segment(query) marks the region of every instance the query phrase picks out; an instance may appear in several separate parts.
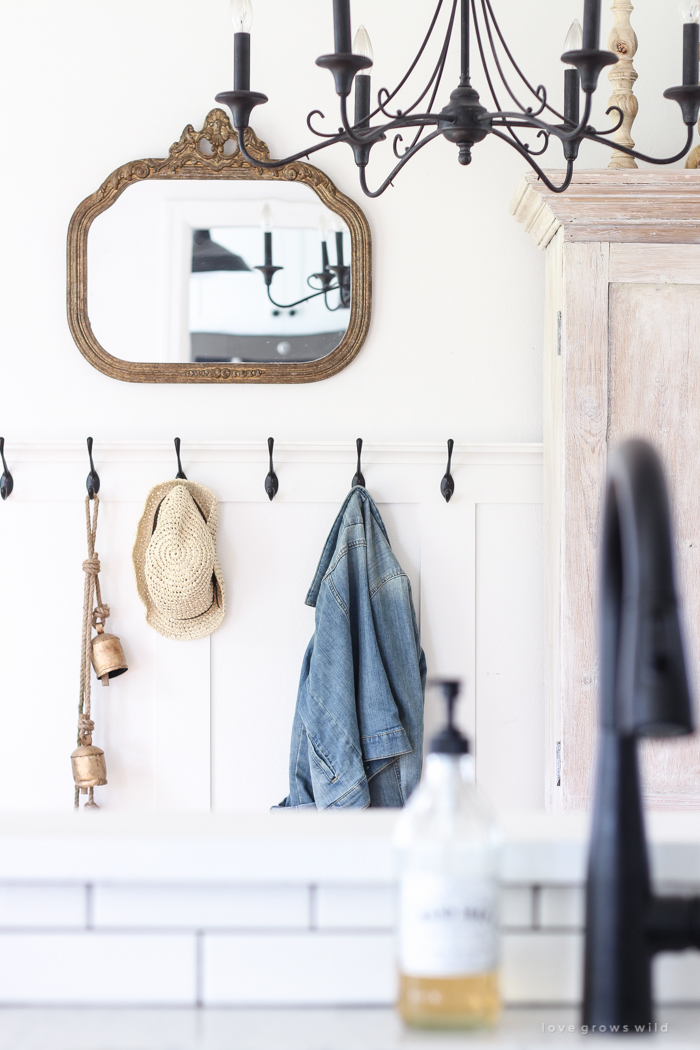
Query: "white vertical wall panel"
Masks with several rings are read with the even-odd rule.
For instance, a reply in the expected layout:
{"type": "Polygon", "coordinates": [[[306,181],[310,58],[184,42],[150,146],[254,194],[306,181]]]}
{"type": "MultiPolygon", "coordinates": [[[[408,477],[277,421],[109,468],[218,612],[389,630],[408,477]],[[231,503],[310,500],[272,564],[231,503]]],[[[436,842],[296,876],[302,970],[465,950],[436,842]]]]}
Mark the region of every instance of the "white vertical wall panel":
{"type": "Polygon", "coordinates": [[[225,503],[220,506],[219,555],[226,572],[227,612],[222,626],[212,637],[212,801],[214,810],[267,810],[287,795],[289,742],[302,657],[314,628],[314,611],[303,604],[334,512],[331,504],[297,504],[270,502],[261,503],[225,503]]]}
{"type": "MultiPolygon", "coordinates": [[[[154,746],[157,740],[156,711],[156,690],[166,672],[153,657],[157,637],[146,625],[145,610],[137,594],[131,560],[131,551],[142,506],[135,501],[120,501],[111,497],[111,478],[105,478],[103,473],[96,548],[102,564],[101,581],[103,599],[109,604],[111,613],[106,630],[118,635],[122,642],[129,670],[111,681],[107,689],[92,677],[93,716],[96,726],[94,741],[105,750],[108,785],[97,793],[99,804],[109,808],[141,810],[154,807],[154,746]]],[[[80,532],[79,558],[72,560],[69,567],[72,578],[81,581],[81,564],[85,539],[80,532]]],[[[66,644],[77,656],[71,684],[77,689],[79,639],[66,633],[66,644]]],[[[70,771],[65,754],[66,773],[70,781],[70,771]]],[[[82,602],[82,593],[77,607],[79,616],[82,602]]]]}
{"type": "MultiPolygon", "coordinates": [[[[355,445],[278,445],[274,453],[281,491],[271,504],[265,495],[266,447],[260,443],[183,444],[183,465],[188,476],[214,489],[220,504],[219,554],[227,585],[227,615],[219,632],[198,642],[164,640],[148,626],[135,586],[131,555],[136,527],[150,486],[175,475],[172,444],[95,445],[96,462],[102,481],[98,542],[104,597],[113,612],[108,627],[121,637],[130,669],[107,688],[93,682],[95,740],[106,752],[109,784],[97,792],[99,804],[108,810],[265,810],[287,794],[290,732],[303,653],[314,630],[314,611],[303,604],[325,541],[355,471],[355,445]]],[[[534,785],[541,776],[541,613],[541,549],[531,536],[542,511],[541,446],[458,446],[452,463],[457,492],[448,506],[439,492],[446,459],[443,446],[365,446],[362,465],[369,489],[378,504],[397,556],[411,581],[430,676],[457,675],[466,683],[459,721],[478,739],[480,779],[509,775],[497,800],[506,807],[542,804],[534,785]],[[495,697],[481,671],[490,653],[518,684],[495,697]],[[512,704],[517,730],[508,721],[506,705],[512,704]]],[[[13,446],[14,493],[0,508],[0,549],[3,555],[0,594],[0,810],[66,810],[73,804],[69,757],[75,740],[85,537],[83,485],[87,469],[84,445],[77,445],[13,446]],[[31,557],[16,557],[17,550],[32,550],[31,557]]],[[[427,703],[427,737],[442,714],[427,703]]]]}
{"type": "Polygon", "coordinates": [[[534,505],[479,505],[476,509],[477,534],[476,551],[476,686],[476,774],[479,787],[497,809],[524,810],[544,808],[544,752],[545,730],[543,648],[544,609],[543,592],[543,532],[542,507],[534,505]]]}
{"type": "MultiPolygon", "coordinates": [[[[222,560],[229,568],[230,582],[227,586],[227,615],[223,625],[212,637],[212,807],[220,811],[265,811],[285,797],[288,790],[289,742],[303,655],[314,631],[314,610],[305,605],[305,597],[312,582],[323,547],[338,512],[338,505],[329,503],[225,503],[221,505],[219,553],[222,560]]],[[[397,557],[410,579],[418,607],[420,544],[419,507],[408,504],[382,504],[379,508],[397,557]]]]}
{"type": "Polygon", "coordinates": [[[0,536],[0,808],[19,810],[59,810],[71,807],[73,787],[69,758],[76,739],[83,576],[80,566],[86,556],[84,513],[81,504],[51,504],[47,502],[22,502],[13,495],[1,505],[0,536]]]}

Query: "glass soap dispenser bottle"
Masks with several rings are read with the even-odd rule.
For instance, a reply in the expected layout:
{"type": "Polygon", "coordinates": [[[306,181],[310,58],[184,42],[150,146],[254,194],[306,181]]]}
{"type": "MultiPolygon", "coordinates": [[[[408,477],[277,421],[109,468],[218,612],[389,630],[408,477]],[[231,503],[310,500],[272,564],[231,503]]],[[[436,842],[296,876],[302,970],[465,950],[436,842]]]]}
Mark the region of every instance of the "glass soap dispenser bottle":
{"type": "Polygon", "coordinates": [[[434,682],[442,690],[447,704],[447,725],[432,741],[422,780],[398,820],[394,840],[399,862],[399,1013],[405,1022],[418,1027],[467,1028],[492,1025],[497,1019],[500,1007],[497,973],[498,831],[493,818],[476,795],[473,763],[467,738],[453,725],[454,709],[460,687],[457,681],[434,682]]]}

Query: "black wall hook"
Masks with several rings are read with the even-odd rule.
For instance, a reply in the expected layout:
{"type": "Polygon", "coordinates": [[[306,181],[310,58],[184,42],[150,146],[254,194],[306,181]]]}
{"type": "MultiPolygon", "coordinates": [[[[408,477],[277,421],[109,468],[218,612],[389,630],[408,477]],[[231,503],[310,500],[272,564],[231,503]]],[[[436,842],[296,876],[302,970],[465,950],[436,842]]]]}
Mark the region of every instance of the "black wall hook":
{"type": "Polygon", "coordinates": [[[279,486],[278,478],[274,470],[273,461],[274,438],[269,436],[268,440],[269,462],[269,472],[265,479],[265,490],[271,502],[279,490],[279,486]]]}
{"type": "Polygon", "coordinates": [[[448,453],[448,458],[446,472],[441,482],[440,489],[443,496],[448,504],[454,493],[455,489],[454,479],[451,474],[451,462],[454,445],[453,439],[449,439],[447,443],[448,453]]]}
{"type": "Polygon", "coordinates": [[[181,480],[188,480],[185,474],[183,471],[181,462],[180,453],[181,442],[179,437],[174,438],[174,443],[177,459],[178,467],[178,471],[176,475],[176,479],[181,480]]]}
{"type": "Polygon", "coordinates": [[[2,500],[6,500],[8,496],[12,493],[14,485],[13,477],[7,466],[4,454],[4,445],[5,441],[4,437],[0,437],[0,456],[2,460],[3,472],[2,477],[0,477],[0,495],[2,500]]]}
{"type": "Polygon", "coordinates": [[[361,458],[363,443],[362,439],[358,438],[356,442],[357,452],[357,471],[353,478],[351,487],[355,487],[360,486],[365,487],[365,479],[361,469],[361,458]]]}
{"type": "Polygon", "coordinates": [[[92,455],[93,443],[93,437],[87,437],[87,446],[90,464],[90,471],[86,480],[86,487],[90,501],[93,500],[95,496],[99,491],[100,487],[100,479],[95,469],[92,455]]]}

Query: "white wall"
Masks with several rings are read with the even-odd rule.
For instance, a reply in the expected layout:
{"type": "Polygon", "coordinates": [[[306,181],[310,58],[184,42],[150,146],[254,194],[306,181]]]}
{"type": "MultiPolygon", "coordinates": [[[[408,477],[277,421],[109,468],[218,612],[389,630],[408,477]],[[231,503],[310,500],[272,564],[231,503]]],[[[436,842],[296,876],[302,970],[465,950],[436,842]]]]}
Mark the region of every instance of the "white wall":
{"type": "MultiPolygon", "coordinates": [[[[374,237],[374,314],[368,341],[351,367],[322,384],[295,386],[157,386],[120,384],[91,369],[72,343],[65,319],[65,236],[72,211],[115,167],[132,158],[164,155],[188,122],[200,126],[217,93],[231,83],[231,31],[226,0],[123,0],[118,5],[79,0],[6,2],[0,6],[1,88],[6,105],[0,224],[4,236],[0,261],[1,428],[11,463],[13,445],[40,443],[48,462],[52,445],[95,437],[96,444],[164,442],[179,434],[185,443],[260,442],[273,433],[280,442],[349,444],[360,434],[370,443],[442,444],[449,435],[459,443],[541,441],[541,361],[544,260],[508,213],[508,203],[524,167],[520,157],[495,140],[478,146],[470,169],[457,165],[456,150],[442,141],[426,148],[379,201],[362,200],[374,237]]],[[[27,508],[25,528],[9,527],[11,505],[0,506],[0,540],[4,583],[0,586],[2,691],[6,741],[35,740],[40,754],[48,758],[66,750],[73,717],[63,706],[76,685],[82,549],[80,503],[85,466],[67,472],[61,501],[27,508]],[[52,643],[37,646],[33,634],[43,624],[52,643]],[[41,602],[45,579],[51,579],[52,602],[41,602]]],[[[304,116],[314,107],[325,110],[331,128],[338,124],[330,77],[313,64],[332,45],[331,0],[255,0],[252,86],[269,94],[270,104],[257,111],[254,128],[277,156],[310,142],[304,116]]],[[[634,18],[640,39],[638,94],[642,103],[634,135],[641,147],[662,152],[683,138],[675,107],[660,98],[661,89],[679,80],[681,30],[675,5],[640,0],[634,18]]],[[[562,83],[559,55],[571,18],[581,13],[579,0],[497,0],[504,27],[535,82],[562,83]]],[[[365,21],[375,46],[375,83],[390,83],[416,49],[432,6],[427,0],[354,0],[355,22],[365,21]]],[[[350,152],[338,147],[317,158],[342,190],[361,200],[350,152]]],[[[46,795],[4,765],[2,805],[46,805],[46,795]]],[[[508,625],[528,616],[527,595],[540,587],[531,564],[518,578],[519,599],[508,625]]],[[[584,162],[604,167],[608,151],[586,151],[584,162]]],[[[125,519],[118,556],[127,556],[132,538],[125,519]]],[[[117,614],[119,588],[132,586],[127,573],[109,596],[117,614]]],[[[387,169],[381,163],[370,170],[373,186],[387,169]]],[[[438,658],[431,671],[448,670],[449,655],[438,658]]],[[[24,482],[22,464],[17,462],[17,497],[24,482]]],[[[503,631],[501,653],[505,660],[511,639],[503,631]]],[[[165,463],[155,482],[174,473],[165,463]]],[[[492,523],[506,538],[508,522],[492,523]]],[[[540,629],[528,624],[534,646],[540,629]]]]}
{"type": "MultiPolygon", "coordinates": [[[[371,332],[361,354],[346,371],[318,386],[210,387],[122,385],[94,371],[75,349],[65,321],[65,235],[72,211],[117,165],[141,156],[163,156],[188,122],[200,126],[217,93],[230,85],[232,44],[227,0],[123,0],[117,5],[84,0],[26,0],[0,4],[0,32],[5,43],[0,75],[5,106],[6,159],[2,170],[0,285],[3,390],[2,427],[8,441],[83,438],[88,432],[107,441],[127,438],[252,439],[274,433],[286,440],[345,441],[359,434],[376,441],[535,441],[541,438],[541,356],[544,259],[506,210],[524,163],[507,145],[490,140],[476,148],[471,168],[459,167],[455,149],[440,140],[408,165],[394,187],[376,201],[361,199],[374,234],[375,307],[371,332]]],[[[314,58],[332,48],[331,0],[254,0],[252,83],[271,99],[255,112],[255,128],[277,156],[310,142],[304,119],[311,109],[323,108],[332,128],[339,123],[330,75],[314,66],[314,58]]],[[[638,59],[641,112],[634,130],[639,144],[661,150],[682,139],[675,106],[659,97],[662,88],[678,81],[681,32],[675,5],[639,0],[634,17],[642,41],[638,59]]],[[[581,0],[499,0],[495,5],[524,64],[557,95],[562,81],[559,54],[572,16],[580,14],[581,0]]],[[[433,4],[427,0],[354,0],[355,22],[365,22],[374,41],[376,84],[390,82],[415,51],[433,4]]],[[[350,150],[336,146],[317,159],[343,190],[361,200],[350,150]]],[[[607,151],[589,153],[587,163],[607,165],[607,151]]]]}

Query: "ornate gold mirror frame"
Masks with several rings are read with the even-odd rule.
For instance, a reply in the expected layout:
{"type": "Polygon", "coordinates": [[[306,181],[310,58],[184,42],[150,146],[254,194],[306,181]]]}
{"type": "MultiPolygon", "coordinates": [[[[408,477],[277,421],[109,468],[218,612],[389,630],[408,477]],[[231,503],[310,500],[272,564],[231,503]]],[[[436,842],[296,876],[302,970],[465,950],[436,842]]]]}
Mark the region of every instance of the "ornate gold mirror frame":
{"type": "MultiPolygon", "coordinates": [[[[237,136],[223,110],[213,109],[207,116],[201,131],[196,132],[191,125],[186,126],[179,141],[172,146],[167,158],[138,160],[125,164],[112,173],[97,191],[79,205],[70,221],[67,250],[67,305],[70,330],[77,345],[90,364],[112,378],[130,382],[161,383],[303,383],[325,379],[344,369],[358,353],[367,335],[371,312],[371,234],[366,217],[357,204],[340,192],[327,175],[311,164],[295,162],[280,170],[271,170],[249,165],[237,149],[237,136]],[[349,325],[339,346],[325,357],[314,361],[208,365],[181,363],[133,362],[114,357],[101,346],[93,333],[88,315],[87,298],[88,275],[87,254],[88,233],[95,218],[111,206],[130,185],[148,180],[254,180],[301,182],[312,188],[326,207],[340,216],[350,231],[352,244],[351,263],[352,294],[349,325]]],[[[270,159],[268,147],[248,128],[245,141],[251,156],[262,161],[270,159]]]]}

